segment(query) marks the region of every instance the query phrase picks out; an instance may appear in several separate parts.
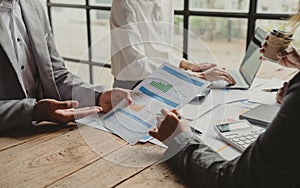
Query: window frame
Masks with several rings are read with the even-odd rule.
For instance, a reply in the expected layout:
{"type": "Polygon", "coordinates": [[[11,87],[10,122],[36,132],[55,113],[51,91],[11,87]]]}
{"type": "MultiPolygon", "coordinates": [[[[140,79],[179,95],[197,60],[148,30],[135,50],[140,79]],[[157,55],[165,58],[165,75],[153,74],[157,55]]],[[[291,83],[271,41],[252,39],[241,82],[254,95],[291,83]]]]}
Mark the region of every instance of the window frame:
{"type": "MultiPolygon", "coordinates": [[[[183,25],[184,29],[183,36],[183,58],[188,58],[188,48],[189,40],[188,36],[189,26],[189,20],[190,16],[205,16],[209,17],[230,18],[240,18],[247,19],[248,22],[247,27],[246,47],[249,43],[254,33],[256,26],[256,20],[260,19],[269,20],[280,20],[289,18],[292,15],[286,14],[258,13],[257,10],[257,5],[259,0],[249,0],[249,8],[248,12],[242,12],[214,11],[190,10],[189,4],[189,0],[184,0],[184,5],[183,10],[174,10],[175,15],[183,16],[183,25]]],[[[89,65],[89,73],[90,83],[93,84],[94,83],[93,76],[93,67],[97,66],[109,68],[112,66],[103,62],[92,61],[93,56],[91,48],[92,44],[91,17],[91,10],[111,11],[111,6],[90,5],[89,0],[85,0],[85,5],[72,4],[56,3],[52,3],[51,0],[47,0],[47,11],[49,19],[50,25],[53,29],[51,10],[54,7],[67,8],[82,9],[86,10],[86,20],[87,34],[88,60],[83,61],[83,60],[71,57],[67,57],[63,56],[64,60],[69,61],[75,63],[83,63],[89,65]]]]}

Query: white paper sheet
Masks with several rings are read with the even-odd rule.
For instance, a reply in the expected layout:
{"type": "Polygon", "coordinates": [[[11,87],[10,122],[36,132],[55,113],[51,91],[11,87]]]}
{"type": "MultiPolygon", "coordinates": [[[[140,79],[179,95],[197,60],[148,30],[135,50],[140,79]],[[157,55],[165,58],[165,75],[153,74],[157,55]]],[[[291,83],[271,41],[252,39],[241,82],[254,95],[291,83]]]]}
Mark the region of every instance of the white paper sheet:
{"type": "Polygon", "coordinates": [[[134,144],[148,134],[149,130],[154,128],[157,123],[156,117],[159,115],[162,108],[169,109],[178,109],[182,107],[194,98],[198,94],[208,87],[210,83],[195,77],[193,77],[184,71],[176,67],[174,67],[169,64],[163,64],[159,69],[154,72],[141,83],[137,86],[132,94],[133,104],[128,105],[127,101],[123,100],[110,112],[103,117],[105,127],[114,133],[118,135],[131,144],[134,144]]]}
{"type": "Polygon", "coordinates": [[[182,109],[183,116],[187,119],[192,120],[194,120],[198,118],[211,110],[216,107],[222,104],[227,104],[233,102],[246,100],[249,98],[243,90],[239,90],[219,89],[212,89],[208,96],[198,104],[196,103],[190,103],[184,106],[182,109]]]}
{"type": "Polygon", "coordinates": [[[112,131],[110,131],[104,127],[103,123],[101,119],[102,114],[92,114],[92,115],[76,120],[76,122],[81,124],[96,128],[97,129],[99,129],[103,131],[111,133],[110,132],[112,131]]]}

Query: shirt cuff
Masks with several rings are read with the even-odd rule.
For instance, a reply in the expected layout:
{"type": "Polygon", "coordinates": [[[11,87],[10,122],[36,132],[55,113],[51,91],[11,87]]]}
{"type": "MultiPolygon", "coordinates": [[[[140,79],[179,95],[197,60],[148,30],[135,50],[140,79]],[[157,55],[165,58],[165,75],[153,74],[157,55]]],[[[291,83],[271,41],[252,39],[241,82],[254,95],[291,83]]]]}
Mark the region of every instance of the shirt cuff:
{"type": "Polygon", "coordinates": [[[169,138],[163,142],[164,144],[168,146],[168,148],[165,153],[165,156],[166,160],[172,157],[182,150],[182,149],[186,147],[192,139],[193,138],[193,134],[189,131],[185,131],[172,138],[169,138]]]}

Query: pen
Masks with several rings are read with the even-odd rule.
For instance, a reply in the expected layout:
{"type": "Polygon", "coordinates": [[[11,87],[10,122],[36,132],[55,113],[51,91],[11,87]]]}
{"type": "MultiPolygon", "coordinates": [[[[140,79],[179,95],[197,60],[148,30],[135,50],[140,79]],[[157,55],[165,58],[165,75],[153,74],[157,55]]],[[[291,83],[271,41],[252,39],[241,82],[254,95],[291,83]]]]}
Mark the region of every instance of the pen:
{"type": "Polygon", "coordinates": [[[191,102],[201,102],[203,98],[204,100],[205,96],[206,98],[207,96],[210,92],[210,88],[206,88],[202,93],[201,95],[197,95],[194,99],[191,100],[191,102]]]}
{"type": "Polygon", "coordinates": [[[179,120],[183,118],[178,114],[179,113],[175,110],[172,110],[172,111],[176,116],[177,114],[177,117],[179,120]]]}
{"type": "Polygon", "coordinates": [[[269,92],[276,92],[280,89],[278,88],[272,88],[270,89],[262,89],[262,91],[269,92]]]}
{"type": "Polygon", "coordinates": [[[202,132],[195,128],[191,126],[190,127],[193,133],[195,133],[199,135],[202,135],[202,132]]]}

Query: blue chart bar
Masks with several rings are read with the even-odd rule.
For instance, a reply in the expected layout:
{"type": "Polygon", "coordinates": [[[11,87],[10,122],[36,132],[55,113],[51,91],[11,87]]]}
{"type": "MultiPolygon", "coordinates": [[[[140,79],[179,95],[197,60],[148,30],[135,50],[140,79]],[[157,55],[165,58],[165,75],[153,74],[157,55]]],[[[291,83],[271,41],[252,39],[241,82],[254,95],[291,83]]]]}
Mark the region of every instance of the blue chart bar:
{"type": "Polygon", "coordinates": [[[156,94],[152,92],[146,88],[142,86],[143,87],[139,88],[139,90],[150,97],[154,98],[174,108],[175,108],[180,105],[176,103],[163,97],[156,94]]]}
{"type": "Polygon", "coordinates": [[[146,127],[150,129],[152,126],[152,125],[142,120],[142,119],[135,115],[124,110],[119,108],[120,109],[118,109],[109,115],[104,118],[104,120],[106,120],[110,118],[114,115],[115,115],[119,112],[135,120],[146,127]]]}
{"type": "Polygon", "coordinates": [[[170,68],[171,67],[164,66],[162,69],[167,72],[174,76],[192,84],[200,87],[204,85],[204,83],[190,78],[190,77],[187,76],[182,74],[183,73],[177,72],[177,71],[170,68]]]}

